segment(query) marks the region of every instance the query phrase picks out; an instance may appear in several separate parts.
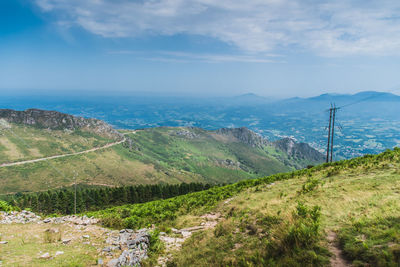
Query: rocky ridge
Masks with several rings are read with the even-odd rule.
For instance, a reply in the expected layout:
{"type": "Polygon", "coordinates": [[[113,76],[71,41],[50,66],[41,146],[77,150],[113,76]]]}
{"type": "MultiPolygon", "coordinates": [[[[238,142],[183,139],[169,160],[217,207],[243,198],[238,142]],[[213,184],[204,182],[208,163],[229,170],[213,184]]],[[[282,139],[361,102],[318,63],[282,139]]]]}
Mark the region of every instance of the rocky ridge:
{"type": "Polygon", "coordinates": [[[273,142],[273,145],[277,148],[287,153],[289,156],[301,159],[306,159],[316,161],[323,161],[324,157],[321,153],[305,143],[296,143],[294,139],[288,138],[283,138],[283,139],[273,142]]]}
{"type": "Polygon", "coordinates": [[[215,131],[218,134],[228,136],[236,139],[240,142],[247,144],[253,147],[263,148],[263,147],[272,144],[265,138],[264,138],[253,131],[245,127],[242,127],[238,128],[222,128],[215,131]]]}
{"type": "Polygon", "coordinates": [[[289,156],[293,158],[301,159],[310,160],[317,162],[321,162],[324,160],[324,156],[320,152],[313,148],[309,145],[305,143],[296,143],[296,141],[290,138],[284,138],[274,142],[272,142],[251,130],[245,127],[239,128],[224,128],[214,131],[218,134],[227,136],[236,139],[240,142],[250,145],[250,146],[263,149],[266,146],[272,146],[279,150],[283,151],[289,156]]]}
{"type": "Polygon", "coordinates": [[[21,124],[54,130],[68,130],[72,131],[77,130],[82,130],[94,133],[108,138],[117,139],[121,139],[123,136],[110,125],[100,120],[94,119],[89,119],[71,115],[55,111],[51,111],[36,109],[28,109],[24,111],[19,111],[8,109],[0,109],[0,119],[4,119],[6,122],[11,123],[21,124]]]}

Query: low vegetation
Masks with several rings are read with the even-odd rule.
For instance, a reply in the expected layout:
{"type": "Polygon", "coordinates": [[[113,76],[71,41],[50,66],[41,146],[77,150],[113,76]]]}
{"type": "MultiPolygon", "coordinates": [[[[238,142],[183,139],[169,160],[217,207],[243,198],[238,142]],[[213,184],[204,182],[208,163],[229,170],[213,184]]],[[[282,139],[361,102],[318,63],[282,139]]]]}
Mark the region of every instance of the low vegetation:
{"type": "Polygon", "coordinates": [[[17,208],[9,204],[8,202],[0,200],[0,211],[10,212],[11,211],[17,210],[17,208]]]}
{"type": "Polygon", "coordinates": [[[400,194],[400,148],[374,156],[368,155],[360,158],[321,165],[308,169],[249,180],[169,199],[131,205],[125,205],[88,214],[100,217],[105,225],[113,227],[127,227],[138,228],[154,224],[161,228],[194,226],[202,214],[212,211],[221,213],[223,218],[214,229],[196,233],[184,243],[182,250],[174,254],[174,259],[170,262],[170,266],[185,266],[189,265],[204,266],[211,264],[215,266],[254,266],[265,265],[288,266],[329,266],[329,258],[333,255],[329,251],[330,246],[326,237],[330,233],[337,233],[340,248],[348,261],[356,266],[397,266],[399,262],[399,234],[400,194]]]}
{"type": "Polygon", "coordinates": [[[366,261],[372,266],[399,266],[400,260],[400,218],[397,213],[397,216],[377,217],[372,219],[363,217],[355,220],[350,224],[339,230],[339,239],[345,255],[352,261],[354,266],[363,266],[366,261]]]}

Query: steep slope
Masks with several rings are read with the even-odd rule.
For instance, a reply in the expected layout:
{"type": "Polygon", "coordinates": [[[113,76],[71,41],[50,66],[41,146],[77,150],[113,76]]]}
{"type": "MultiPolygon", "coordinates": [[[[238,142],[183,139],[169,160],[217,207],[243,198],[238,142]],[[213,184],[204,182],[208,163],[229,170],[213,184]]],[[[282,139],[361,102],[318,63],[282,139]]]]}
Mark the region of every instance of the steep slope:
{"type": "MultiPolygon", "coordinates": [[[[90,185],[102,185],[113,186],[139,184],[172,183],[188,182],[227,183],[291,170],[320,162],[312,158],[291,156],[285,152],[249,130],[244,128],[238,129],[226,129],[218,131],[207,131],[197,128],[174,128],[163,127],[136,131],[125,131],[125,143],[89,153],[17,166],[5,167],[0,167],[0,193],[7,193],[25,191],[35,191],[70,186],[73,182],[73,178],[76,172],[78,182],[90,185]]],[[[26,140],[18,145],[21,149],[35,146],[34,139],[40,136],[42,141],[46,141],[46,135],[51,136],[53,141],[44,143],[51,143],[55,150],[59,150],[61,145],[54,141],[53,137],[59,135],[61,140],[74,135],[64,131],[44,129],[30,126],[9,123],[14,131],[20,130],[18,136],[24,136],[26,140]],[[33,144],[28,147],[24,146],[28,142],[33,144]]],[[[5,138],[14,140],[10,132],[5,138]]],[[[3,150],[3,155],[8,155],[9,150],[3,150]]],[[[38,143],[39,148],[45,145],[38,143]]]]}
{"type": "MultiPolygon", "coordinates": [[[[131,227],[136,228],[153,223],[167,233],[172,227],[182,230],[174,230],[161,239],[167,241],[174,238],[186,240],[182,247],[170,248],[160,254],[169,258],[170,266],[339,266],[338,263],[348,266],[398,266],[400,259],[400,167],[400,148],[374,156],[367,156],[350,160],[320,165],[313,168],[284,174],[278,174],[259,179],[243,181],[238,183],[160,201],[116,207],[102,211],[89,213],[102,219],[105,224],[116,227],[131,227]]],[[[149,262],[156,262],[158,255],[149,262]]]]}

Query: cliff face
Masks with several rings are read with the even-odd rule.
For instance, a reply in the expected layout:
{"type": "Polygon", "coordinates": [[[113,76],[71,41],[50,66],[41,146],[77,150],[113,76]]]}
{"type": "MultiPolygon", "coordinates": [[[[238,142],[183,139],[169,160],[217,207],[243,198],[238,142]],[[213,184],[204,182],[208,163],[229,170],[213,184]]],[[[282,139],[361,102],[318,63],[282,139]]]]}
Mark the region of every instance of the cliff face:
{"type": "Polygon", "coordinates": [[[245,127],[240,127],[242,128],[222,128],[217,130],[216,133],[219,134],[232,137],[243,143],[247,144],[253,147],[256,147],[261,148],[267,145],[268,145],[272,144],[265,138],[252,131],[245,127]]]}
{"type": "Polygon", "coordinates": [[[312,160],[318,162],[323,162],[324,158],[324,157],[321,153],[305,143],[296,143],[293,139],[289,138],[285,138],[274,142],[273,145],[277,148],[285,152],[290,156],[295,158],[312,160]]]}
{"type": "Polygon", "coordinates": [[[324,157],[321,153],[305,143],[296,143],[293,139],[289,138],[285,138],[274,142],[271,142],[267,139],[261,136],[245,127],[239,128],[223,128],[216,131],[216,133],[227,136],[232,137],[241,142],[249,145],[253,147],[262,148],[268,146],[272,146],[279,150],[283,151],[287,155],[292,158],[299,160],[302,160],[314,162],[323,162],[324,157]]]}
{"type": "Polygon", "coordinates": [[[0,118],[5,120],[10,123],[22,124],[55,130],[83,130],[97,134],[106,137],[114,139],[121,139],[122,135],[114,129],[108,124],[100,120],[94,119],[88,119],[58,112],[56,111],[51,111],[35,109],[30,109],[23,111],[19,111],[8,109],[0,109],[0,118]]]}

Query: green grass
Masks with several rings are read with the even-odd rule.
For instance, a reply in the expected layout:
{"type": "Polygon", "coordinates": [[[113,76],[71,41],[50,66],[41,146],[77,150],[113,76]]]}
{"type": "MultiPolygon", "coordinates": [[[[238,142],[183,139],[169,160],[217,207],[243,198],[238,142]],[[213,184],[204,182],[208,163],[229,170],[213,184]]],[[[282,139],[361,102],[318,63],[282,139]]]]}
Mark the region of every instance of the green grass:
{"type": "Polygon", "coordinates": [[[222,219],[215,229],[195,234],[185,243],[181,251],[175,253],[172,265],[183,266],[191,265],[202,266],[258,266],[262,265],[281,266],[329,266],[330,251],[326,236],[332,232],[337,234],[340,246],[349,261],[358,266],[399,266],[400,165],[400,148],[374,156],[369,155],[361,158],[320,165],[310,169],[306,169],[284,174],[278,174],[263,178],[243,181],[233,184],[166,200],[134,205],[127,205],[88,214],[100,217],[106,225],[114,227],[128,227],[138,228],[151,224],[155,224],[163,229],[199,225],[201,215],[210,211],[222,213],[222,219]],[[232,200],[228,203],[223,202],[228,198],[232,200]]]}
{"type": "Polygon", "coordinates": [[[339,234],[339,239],[346,256],[353,261],[353,266],[364,266],[365,261],[366,262],[373,266],[399,266],[400,260],[400,216],[388,216],[386,217],[378,217],[371,219],[362,217],[355,220],[350,224],[340,229],[339,234]]]}

